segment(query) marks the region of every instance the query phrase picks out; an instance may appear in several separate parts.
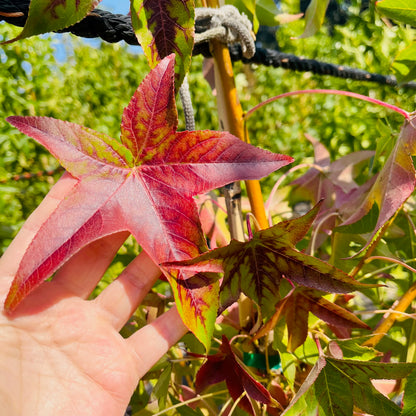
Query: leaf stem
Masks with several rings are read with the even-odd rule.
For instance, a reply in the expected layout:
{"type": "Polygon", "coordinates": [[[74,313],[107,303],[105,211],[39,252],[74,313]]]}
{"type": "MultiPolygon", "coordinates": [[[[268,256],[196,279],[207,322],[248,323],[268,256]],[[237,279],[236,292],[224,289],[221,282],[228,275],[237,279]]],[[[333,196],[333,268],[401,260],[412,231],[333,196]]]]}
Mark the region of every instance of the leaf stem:
{"type": "MultiPolygon", "coordinates": [[[[405,312],[412,302],[416,297],[416,281],[407,291],[397,303],[391,312],[387,316],[379,325],[374,332],[376,333],[370,338],[365,341],[362,345],[368,347],[374,347],[384,336],[394,324],[397,318],[401,313],[405,312]]],[[[400,265],[404,267],[414,273],[416,273],[416,269],[397,259],[394,259],[382,256],[372,256],[367,258],[365,262],[369,262],[373,260],[383,260],[392,262],[400,265]]]]}
{"type": "Polygon", "coordinates": [[[361,258],[359,262],[349,274],[353,279],[364,265],[375,249],[377,245],[383,236],[385,232],[393,222],[398,214],[399,210],[397,210],[393,217],[384,224],[377,233],[372,241],[366,250],[363,257],[361,258]]]}
{"type": "Polygon", "coordinates": [[[313,234],[311,238],[310,249],[310,255],[314,256],[315,249],[316,245],[316,241],[320,230],[324,223],[330,218],[336,216],[334,217],[339,217],[339,213],[337,212],[332,212],[323,217],[316,226],[313,234]]]}
{"type": "Polygon", "coordinates": [[[270,103],[286,97],[303,94],[318,94],[339,95],[346,96],[358,99],[382,106],[389,109],[394,111],[402,115],[406,120],[410,120],[411,114],[397,106],[366,96],[356,93],[348,91],[325,89],[308,89],[306,90],[290,91],[270,98],[255,106],[248,111],[246,113],[244,117],[248,120],[254,112],[266,105],[270,103]]]}
{"type": "Polygon", "coordinates": [[[281,176],[275,183],[270,193],[265,205],[266,212],[268,216],[269,226],[273,225],[270,211],[270,207],[274,196],[282,182],[292,173],[300,169],[307,168],[315,168],[323,174],[324,171],[321,166],[311,163],[301,163],[291,168],[283,174],[281,176]]]}
{"type": "Polygon", "coordinates": [[[219,391],[202,395],[199,395],[195,397],[171,406],[159,412],[154,414],[153,416],[159,416],[168,412],[176,408],[178,408],[191,403],[205,399],[212,397],[219,396],[219,395],[228,393],[228,389],[224,389],[219,391]]]}

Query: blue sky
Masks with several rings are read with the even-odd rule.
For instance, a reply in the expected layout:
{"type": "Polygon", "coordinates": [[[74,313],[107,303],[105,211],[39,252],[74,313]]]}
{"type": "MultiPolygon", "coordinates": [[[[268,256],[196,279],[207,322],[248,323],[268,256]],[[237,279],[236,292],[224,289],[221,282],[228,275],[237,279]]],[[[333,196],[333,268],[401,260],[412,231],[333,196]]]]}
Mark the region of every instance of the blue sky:
{"type": "Polygon", "coordinates": [[[130,4],[129,0],[103,0],[97,7],[102,8],[111,11],[115,13],[127,14],[129,10],[129,6],[130,4]]]}
{"type": "MultiPolygon", "coordinates": [[[[103,9],[110,11],[114,13],[125,14],[129,14],[130,0],[102,0],[97,7],[103,9]]],[[[56,51],[55,57],[60,61],[64,61],[67,57],[65,48],[61,47],[59,42],[62,35],[58,34],[54,35],[57,42],[55,47],[56,51]]],[[[84,41],[94,47],[98,46],[101,41],[97,38],[91,38],[89,39],[85,38],[84,41]]],[[[135,53],[141,52],[141,48],[135,46],[131,47],[131,51],[135,53]]]]}

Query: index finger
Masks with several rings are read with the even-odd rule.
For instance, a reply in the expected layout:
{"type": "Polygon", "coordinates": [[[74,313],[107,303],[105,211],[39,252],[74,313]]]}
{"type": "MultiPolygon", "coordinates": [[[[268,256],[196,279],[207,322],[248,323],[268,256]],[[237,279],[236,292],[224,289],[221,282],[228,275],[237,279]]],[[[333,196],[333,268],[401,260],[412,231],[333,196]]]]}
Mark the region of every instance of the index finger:
{"type": "Polygon", "coordinates": [[[65,173],[51,189],[41,203],[33,212],[26,221],[17,235],[0,259],[0,296],[2,301],[7,292],[12,281],[18,269],[21,260],[27,248],[42,225],[59,204],[79,181],[67,173],[65,173]]]}

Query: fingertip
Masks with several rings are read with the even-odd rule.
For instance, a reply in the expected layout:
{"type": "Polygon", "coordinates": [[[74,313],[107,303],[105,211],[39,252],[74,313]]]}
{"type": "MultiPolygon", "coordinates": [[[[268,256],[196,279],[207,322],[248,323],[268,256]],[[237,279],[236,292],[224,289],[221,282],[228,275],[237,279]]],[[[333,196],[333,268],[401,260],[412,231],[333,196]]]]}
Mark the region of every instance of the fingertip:
{"type": "Polygon", "coordinates": [[[164,354],[189,331],[183,323],[175,306],[149,324],[142,328],[127,339],[127,342],[131,344],[138,358],[140,372],[139,376],[142,377],[164,354]]]}

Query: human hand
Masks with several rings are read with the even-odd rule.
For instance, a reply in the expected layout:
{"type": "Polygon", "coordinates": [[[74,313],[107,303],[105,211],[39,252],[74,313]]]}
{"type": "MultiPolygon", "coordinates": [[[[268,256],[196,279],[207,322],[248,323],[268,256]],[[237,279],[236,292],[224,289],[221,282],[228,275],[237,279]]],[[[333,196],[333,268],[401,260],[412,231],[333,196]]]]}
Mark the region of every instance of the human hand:
{"type": "MultiPolygon", "coordinates": [[[[139,380],[166,351],[187,332],[175,308],[170,310],[125,340],[118,332],[128,320],[160,275],[160,270],[145,253],[141,253],[95,300],[86,300],[100,279],[128,234],[124,232],[103,238],[86,247],[69,260],[60,270],[52,281],[45,282],[25,299],[11,315],[0,312],[0,407],[2,415],[13,416],[55,416],[113,416],[123,415],[139,380]]],[[[76,183],[70,175],[64,175],[29,219],[0,261],[0,304],[3,304],[23,253],[43,221],[76,183]]]]}

